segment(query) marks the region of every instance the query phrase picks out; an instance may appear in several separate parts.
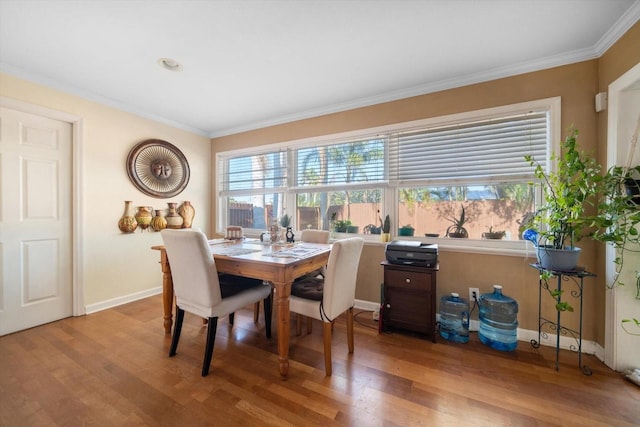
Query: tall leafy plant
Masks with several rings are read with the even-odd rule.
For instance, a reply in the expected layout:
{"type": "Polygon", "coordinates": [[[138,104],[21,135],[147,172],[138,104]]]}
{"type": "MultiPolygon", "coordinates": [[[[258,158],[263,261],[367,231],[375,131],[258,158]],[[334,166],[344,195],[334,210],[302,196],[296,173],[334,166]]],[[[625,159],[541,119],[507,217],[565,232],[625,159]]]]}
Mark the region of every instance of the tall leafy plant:
{"type": "Polygon", "coordinates": [[[571,128],[568,135],[561,144],[560,153],[554,154],[551,159],[557,160],[557,170],[547,173],[539,162],[531,155],[525,156],[525,160],[533,167],[535,176],[543,183],[544,203],[535,215],[534,221],[539,238],[538,245],[547,245],[555,249],[562,249],[568,246],[574,246],[575,242],[590,234],[595,214],[595,207],[598,203],[598,198],[601,194],[603,178],[601,174],[601,168],[594,158],[579,150],[577,146],[578,129],[571,128]],[[588,212],[593,207],[593,212],[588,212]]]}

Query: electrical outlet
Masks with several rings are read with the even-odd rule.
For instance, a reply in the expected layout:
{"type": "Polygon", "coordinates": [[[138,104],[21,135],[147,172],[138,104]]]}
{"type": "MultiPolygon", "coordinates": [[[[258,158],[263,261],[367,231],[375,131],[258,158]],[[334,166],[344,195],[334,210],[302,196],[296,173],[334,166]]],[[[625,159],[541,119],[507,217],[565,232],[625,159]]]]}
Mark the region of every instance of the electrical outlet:
{"type": "Polygon", "coordinates": [[[478,300],[480,294],[479,293],[479,288],[469,288],[469,302],[472,303],[478,300]]]}
{"type": "Polygon", "coordinates": [[[374,321],[378,321],[379,319],[379,311],[377,310],[373,310],[372,314],[372,318],[374,321]]]}

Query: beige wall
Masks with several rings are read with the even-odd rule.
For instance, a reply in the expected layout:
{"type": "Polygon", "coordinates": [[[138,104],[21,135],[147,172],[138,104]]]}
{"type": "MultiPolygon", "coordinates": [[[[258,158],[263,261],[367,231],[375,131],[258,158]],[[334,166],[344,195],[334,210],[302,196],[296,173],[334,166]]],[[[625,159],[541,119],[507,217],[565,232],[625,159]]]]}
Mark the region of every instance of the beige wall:
{"type": "Polygon", "coordinates": [[[35,84],[4,74],[0,74],[0,96],[77,116],[83,120],[81,153],[82,179],[81,197],[83,214],[81,247],[83,252],[83,276],[80,283],[84,286],[85,305],[96,307],[124,300],[134,294],[147,292],[162,286],[158,252],[150,250],[150,246],[162,243],[159,233],[137,231],[133,234],[121,234],[116,224],[123,212],[124,200],[132,200],[135,206],[146,205],[165,209],[168,201],[190,200],[197,210],[193,226],[209,230],[210,164],[210,144],[209,139],[71,95],[35,84]],[[129,181],[125,167],[128,152],[137,142],[152,138],[166,140],[177,146],[185,155],[191,167],[191,177],[187,188],[179,195],[169,200],[149,197],[137,190],[129,181]]]}
{"type": "MultiPolygon", "coordinates": [[[[615,68],[607,74],[619,75],[640,60],[637,41],[640,24],[636,24],[631,31],[616,44],[602,60],[592,60],[473,85],[284,124],[213,139],[212,159],[216,152],[227,150],[344,132],[539,99],[562,96],[562,122],[563,138],[571,124],[580,130],[579,141],[583,149],[601,157],[599,153],[606,152],[606,144],[598,130],[599,120],[594,108],[594,97],[600,85],[600,68],[615,68]]],[[[454,291],[466,296],[468,287],[479,287],[481,292],[489,292],[494,284],[503,284],[505,293],[517,299],[520,305],[520,327],[537,331],[538,273],[527,264],[536,261],[532,258],[440,251],[440,271],[437,279],[438,297],[454,291]]],[[[604,291],[604,266],[598,246],[590,241],[582,241],[583,251],[580,262],[599,275],[596,279],[587,279],[584,303],[584,338],[594,340],[604,345],[603,329],[604,309],[601,302],[604,291]]],[[[379,301],[379,288],[382,281],[382,267],[378,264],[384,257],[384,247],[380,245],[366,245],[360,265],[356,298],[369,301],[379,301]]],[[[566,315],[566,326],[577,328],[577,316],[566,315]]],[[[550,299],[545,301],[545,308],[553,309],[550,299]]],[[[212,206],[212,221],[215,220],[215,206],[212,206]]],[[[213,204],[216,199],[214,190],[213,204]]]]}

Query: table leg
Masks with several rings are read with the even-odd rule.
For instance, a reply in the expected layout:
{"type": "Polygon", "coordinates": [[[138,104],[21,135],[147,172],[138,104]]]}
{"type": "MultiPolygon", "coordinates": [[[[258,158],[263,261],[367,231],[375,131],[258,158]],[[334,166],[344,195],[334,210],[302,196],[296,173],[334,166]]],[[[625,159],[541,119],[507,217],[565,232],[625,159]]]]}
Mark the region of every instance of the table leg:
{"type": "Polygon", "coordinates": [[[276,289],[276,304],[278,316],[278,338],[279,372],[283,379],[286,379],[288,375],[289,365],[289,346],[290,324],[290,316],[289,297],[291,288],[291,284],[281,283],[272,283],[276,289]]]}
{"type": "Polygon", "coordinates": [[[163,322],[166,335],[170,335],[173,321],[173,314],[174,294],[172,277],[167,255],[165,250],[161,250],[161,261],[160,261],[163,274],[163,309],[164,311],[163,322]]]}

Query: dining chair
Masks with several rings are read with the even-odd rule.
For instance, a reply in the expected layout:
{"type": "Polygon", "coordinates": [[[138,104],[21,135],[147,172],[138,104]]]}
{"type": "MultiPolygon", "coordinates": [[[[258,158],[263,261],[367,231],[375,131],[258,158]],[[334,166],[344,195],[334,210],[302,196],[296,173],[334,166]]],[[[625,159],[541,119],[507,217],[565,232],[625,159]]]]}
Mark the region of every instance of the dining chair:
{"type": "Polygon", "coordinates": [[[213,352],[218,318],[232,313],[241,308],[264,299],[265,311],[265,326],[267,339],[271,337],[271,318],[272,296],[271,287],[258,280],[226,275],[219,277],[205,234],[198,230],[188,229],[166,229],[161,232],[172,274],[176,304],[176,317],[169,355],[171,357],[175,356],[181,332],[185,311],[207,319],[207,336],[202,373],[205,377],[209,371],[213,352]]]}
{"type": "Polygon", "coordinates": [[[290,311],[294,313],[318,320],[323,321],[323,336],[325,367],[326,376],[332,376],[331,346],[333,323],[337,317],[346,312],[348,347],[350,355],[354,351],[353,330],[353,307],[355,303],[355,291],[358,267],[364,241],[361,237],[355,237],[334,242],[330,254],[324,277],[308,277],[293,284],[290,299],[290,311]]]}
{"type": "MultiPolygon", "coordinates": [[[[330,232],[326,230],[310,229],[306,229],[302,231],[300,240],[303,242],[328,244],[330,239],[330,232]]],[[[296,280],[299,281],[304,280],[309,277],[314,277],[319,276],[324,277],[326,267],[323,267],[307,274],[296,280]]],[[[303,315],[297,314],[296,331],[297,335],[301,335],[303,315]]],[[[312,319],[307,317],[306,320],[307,334],[312,334],[312,319]]]]}

